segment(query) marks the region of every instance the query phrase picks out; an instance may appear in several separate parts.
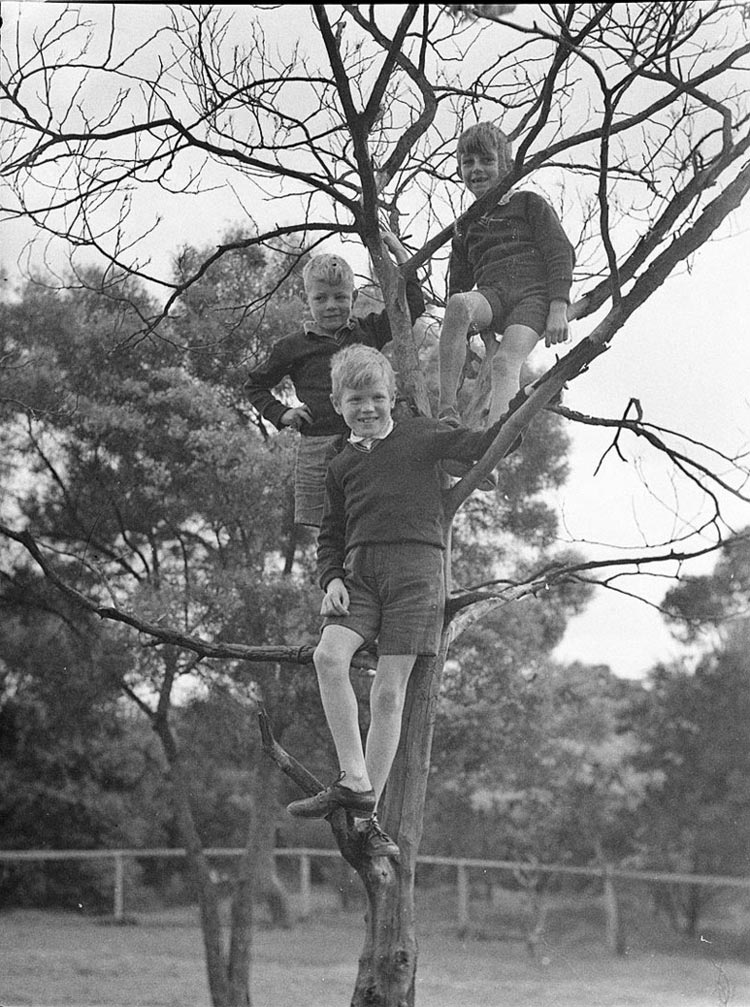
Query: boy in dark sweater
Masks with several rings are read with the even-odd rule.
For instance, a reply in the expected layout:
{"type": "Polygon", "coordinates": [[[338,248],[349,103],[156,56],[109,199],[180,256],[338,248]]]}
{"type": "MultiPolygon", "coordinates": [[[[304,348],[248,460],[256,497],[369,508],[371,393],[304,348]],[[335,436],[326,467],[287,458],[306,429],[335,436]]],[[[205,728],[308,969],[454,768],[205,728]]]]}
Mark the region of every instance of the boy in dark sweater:
{"type": "MultiPolygon", "coordinates": [[[[360,343],[380,349],[392,338],[387,312],[371,313],[362,318],[352,317],[351,312],[357,297],[352,269],[344,259],[336,255],[322,254],[310,259],[303,270],[303,280],[311,317],[300,332],[282,339],[273,346],[267,361],[250,372],[244,387],[252,405],[278,429],[292,427],[300,432],[295,467],[295,523],[318,527],[322,517],[326,469],[341,446],[347,434],[346,424],[330,403],[330,363],[332,355],[345,346],[360,343]],[[290,407],[272,394],[272,389],[288,376],[302,405],[290,407]]],[[[424,312],[425,306],[419,283],[412,277],[406,279],[406,294],[412,322],[424,312]]],[[[381,239],[399,264],[405,262],[409,255],[393,233],[384,232],[381,239]]]]}
{"type": "Polygon", "coordinates": [[[394,423],[391,413],[395,400],[395,376],[386,356],[362,344],[341,350],[332,360],[332,403],[351,431],[345,447],[330,463],[326,479],[325,511],[318,539],[318,572],[325,595],[320,609],[325,621],[314,658],[323,707],[339,759],[340,779],[314,797],[292,802],[287,809],[298,817],[325,817],[339,805],[353,813],[369,856],[399,856],[397,844],[380,829],[374,811],[384,789],[398,745],[407,683],[417,655],[437,653],[443,616],[445,531],[439,463],[444,457],[472,461],[484,455],[501,426],[480,432],[446,426],[426,417],[410,418],[394,423]],[[357,649],[377,639],[379,657],[370,697],[370,726],[364,751],[360,737],[356,697],[349,679],[350,662],[357,649]]]}
{"type": "MultiPolygon", "coordinates": [[[[467,337],[480,332],[488,350],[496,339],[492,361],[492,391],[488,421],[490,425],[503,415],[519,388],[522,366],[540,338],[544,337],[546,346],[565,342],[569,335],[567,314],[575,258],[573,248],[551,206],[534,192],[510,190],[483,216],[457,229],[453,240],[449,265],[448,298],[439,344],[440,384],[439,417],[450,423],[459,423],[455,399],[467,352],[467,337]]],[[[477,199],[496,186],[513,167],[510,142],[493,123],[485,122],[470,127],[460,135],[457,151],[459,174],[467,188],[477,199]]]]}

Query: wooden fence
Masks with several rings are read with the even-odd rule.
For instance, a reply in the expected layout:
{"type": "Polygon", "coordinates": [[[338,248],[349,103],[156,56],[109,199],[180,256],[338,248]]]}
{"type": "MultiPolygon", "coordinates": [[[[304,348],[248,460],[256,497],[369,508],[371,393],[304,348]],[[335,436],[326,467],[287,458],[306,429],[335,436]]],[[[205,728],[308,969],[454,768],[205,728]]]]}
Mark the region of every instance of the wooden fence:
{"type": "MultiPolygon", "coordinates": [[[[517,878],[520,872],[527,876],[553,875],[601,878],[604,886],[605,905],[615,905],[613,884],[618,879],[642,882],[750,889],[750,878],[628,870],[609,866],[578,867],[565,865],[436,856],[418,856],[418,864],[446,866],[455,868],[456,890],[456,918],[459,929],[468,928],[470,921],[470,871],[509,871],[517,878]]],[[[109,859],[113,862],[113,916],[116,923],[124,920],[124,865],[127,860],[139,858],[181,858],[186,854],[182,849],[155,848],[150,849],[62,850],[0,850],[0,863],[109,859]]],[[[311,863],[313,859],[340,858],[340,853],[337,849],[280,848],[274,851],[275,858],[298,858],[300,911],[304,918],[312,909],[311,863]]],[[[203,852],[210,858],[232,858],[242,856],[246,851],[240,848],[210,848],[203,852]]],[[[616,924],[608,913],[608,943],[614,948],[617,944],[616,924]]]]}

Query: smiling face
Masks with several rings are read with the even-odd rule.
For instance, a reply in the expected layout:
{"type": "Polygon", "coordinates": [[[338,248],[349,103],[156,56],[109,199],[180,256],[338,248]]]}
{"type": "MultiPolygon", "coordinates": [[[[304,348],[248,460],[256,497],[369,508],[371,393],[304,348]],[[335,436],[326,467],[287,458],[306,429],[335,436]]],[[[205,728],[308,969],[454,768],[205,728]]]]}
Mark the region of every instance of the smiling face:
{"type": "Polygon", "coordinates": [[[322,334],[333,335],[348,321],[356,298],[356,292],[351,285],[344,283],[333,284],[318,278],[310,278],[306,285],[306,292],[308,304],[316,330],[322,334]]]}
{"type": "Polygon", "coordinates": [[[506,162],[499,163],[498,152],[466,152],[460,156],[459,167],[461,178],[469,191],[477,198],[483,195],[493,187],[498,184],[507,172],[506,162]]]}
{"type": "Polygon", "coordinates": [[[367,438],[383,436],[388,426],[395,400],[395,394],[391,391],[387,382],[381,378],[359,388],[343,387],[339,401],[332,400],[336,412],[342,415],[347,425],[356,436],[367,438]]]}
{"type": "Polygon", "coordinates": [[[457,147],[457,155],[459,175],[470,192],[478,199],[501,181],[514,167],[511,142],[502,130],[491,122],[480,122],[468,127],[459,137],[457,147]]]}

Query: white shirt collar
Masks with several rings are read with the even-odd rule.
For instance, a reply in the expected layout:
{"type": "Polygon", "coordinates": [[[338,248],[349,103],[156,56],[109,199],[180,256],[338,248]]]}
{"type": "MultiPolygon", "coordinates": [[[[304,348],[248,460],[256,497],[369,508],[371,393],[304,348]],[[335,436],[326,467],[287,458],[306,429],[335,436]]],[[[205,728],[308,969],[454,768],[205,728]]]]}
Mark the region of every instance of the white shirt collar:
{"type": "Polygon", "coordinates": [[[365,447],[369,447],[373,441],[377,441],[385,439],[391,433],[394,428],[394,422],[391,416],[383,433],[375,437],[366,437],[355,435],[352,431],[350,434],[349,441],[354,444],[360,444],[365,447]]]}
{"type": "Polygon", "coordinates": [[[325,334],[320,332],[316,327],[315,322],[311,319],[303,319],[303,329],[306,334],[314,336],[321,339],[331,339],[336,340],[346,331],[351,331],[354,326],[354,317],[350,316],[346,323],[343,325],[332,334],[325,334]]]}

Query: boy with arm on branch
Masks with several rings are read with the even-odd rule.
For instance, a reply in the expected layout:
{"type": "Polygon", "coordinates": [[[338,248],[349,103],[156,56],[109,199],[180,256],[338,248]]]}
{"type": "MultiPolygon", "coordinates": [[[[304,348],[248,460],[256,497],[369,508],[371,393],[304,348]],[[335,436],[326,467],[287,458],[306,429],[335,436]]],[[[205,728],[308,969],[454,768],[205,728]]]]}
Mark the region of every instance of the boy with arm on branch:
{"type": "MultiPolygon", "coordinates": [[[[547,348],[568,340],[568,310],[575,258],[574,250],[553,208],[535,192],[511,189],[484,215],[457,228],[451,247],[448,283],[448,299],[439,344],[440,387],[439,418],[458,425],[457,392],[467,353],[467,339],[479,332],[492,359],[491,396],[487,422],[491,424],[505,414],[520,385],[522,367],[539,340],[544,337],[547,348]]],[[[513,168],[511,145],[504,133],[491,122],[480,122],[468,128],[460,135],[457,148],[458,171],[465,186],[477,200],[498,184],[513,168]]]]}
{"type": "MultiPolygon", "coordinates": [[[[272,348],[266,362],[251,371],[244,385],[245,392],[260,415],[279,429],[290,427],[300,431],[295,466],[295,523],[318,528],[322,517],[326,469],[330,461],[340,449],[348,431],[343,420],[335,411],[330,400],[330,363],[332,355],[345,346],[360,343],[380,349],[392,339],[390,325],[386,311],[371,313],[360,319],[351,315],[357,296],[352,268],[342,257],[330,254],[321,254],[311,258],[303,269],[303,281],[310,315],[301,332],[281,339],[272,348]],[[291,408],[271,392],[286,377],[290,377],[301,405],[291,408]]],[[[406,295],[412,323],[425,311],[424,298],[415,277],[406,277],[406,295]]],[[[392,232],[383,232],[382,241],[399,264],[409,259],[408,253],[392,232]]]]}
{"type": "Polygon", "coordinates": [[[397,382],[388,358],[372,348],[360,345],[341,350],[332,360],[332,405],[351,431],[346,444],[328,467],[324,516],[318,539],[318,577],[325,594],[321,608],[323,630],[313,658],[324,710],[339,760],[339,780],[313,797],[292,802],[287,808],[292,815],[308,818],[325,817],[340,806],[353,814],[368,856],[398,856],[398,845],[380,829],[375,813],[398,747],[407,684],[418,654],[437,654],[443,617],[445,528],[442,499],[442,482],[438,464],[443,457],[469,461],[482,457],[499,431],[500,425],[481,432],[452,428],[424,416],[395,421],[392,417],[397,382]],[[360,735],[356,697],[349,678],[351,658],[361,647],[376,640],[379,657],[370,697],[370,725],[364,749],[360,735]]]}

